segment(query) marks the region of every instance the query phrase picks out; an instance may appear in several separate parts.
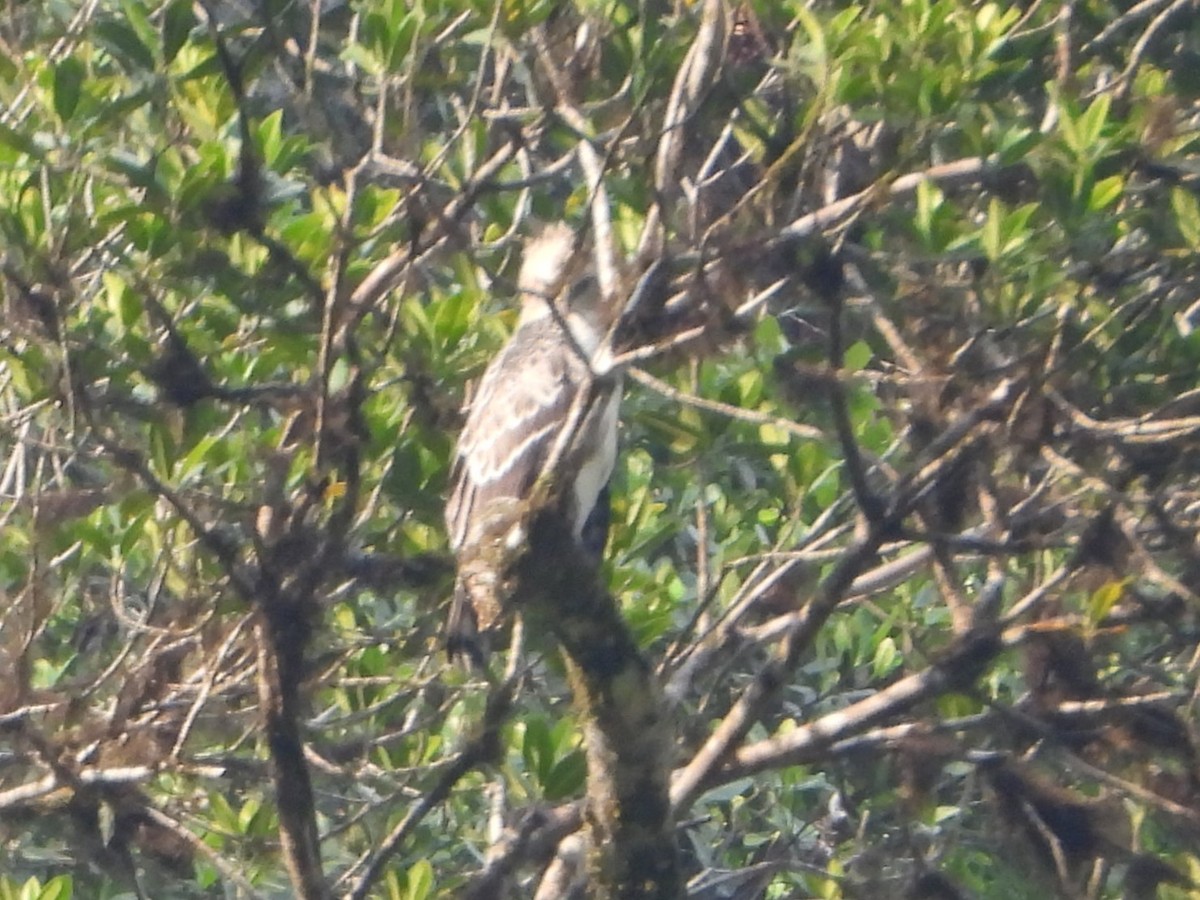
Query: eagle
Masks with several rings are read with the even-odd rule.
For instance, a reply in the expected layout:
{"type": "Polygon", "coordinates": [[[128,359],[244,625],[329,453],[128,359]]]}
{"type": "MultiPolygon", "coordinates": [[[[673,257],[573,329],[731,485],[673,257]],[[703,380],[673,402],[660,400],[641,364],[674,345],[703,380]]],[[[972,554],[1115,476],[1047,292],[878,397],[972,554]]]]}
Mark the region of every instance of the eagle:
{"type": "Polygon", "coordinates": [[[492,573],[480,569],[478,549],[487,541],[514,541],[514,518],[543,476],[552,476],[560,510],[581,547],[597,564],[604,553],[609,517],[608,485],[616,462],[620,376],[604,371],[605,341],[612,316],[570,228],[561,224],[547,228],[527,246],[517,281],[521,312],[513,335],[486,368],[472,399],[453,455],[445,517],[450,544],[460,563],[446,636],[447,655],[483,666],[486,648],[481,636],[494,628],[501,612],[492,573]]]}

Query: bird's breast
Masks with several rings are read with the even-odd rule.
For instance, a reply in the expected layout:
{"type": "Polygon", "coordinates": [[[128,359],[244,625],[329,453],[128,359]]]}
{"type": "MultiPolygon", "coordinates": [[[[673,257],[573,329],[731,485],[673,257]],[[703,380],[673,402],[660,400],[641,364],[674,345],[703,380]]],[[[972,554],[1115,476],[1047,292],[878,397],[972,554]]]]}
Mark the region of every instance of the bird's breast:
{"type": "Polygon", "coordinates": [[[580,535],[586,519],[595,506],[601,492],[611,477],[617,456],[617,425],[621,391],[619,382],[603,401],[596,418],[589,452],[581,461],[574,485],[576,515],[574,524],[576,537],[580,535]]]}

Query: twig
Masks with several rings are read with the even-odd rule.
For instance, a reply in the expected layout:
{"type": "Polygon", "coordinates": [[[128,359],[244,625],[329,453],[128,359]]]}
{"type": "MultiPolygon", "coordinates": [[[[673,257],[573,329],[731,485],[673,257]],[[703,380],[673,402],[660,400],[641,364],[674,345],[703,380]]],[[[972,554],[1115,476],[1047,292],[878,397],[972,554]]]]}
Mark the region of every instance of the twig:
{"type": "Polygon", "coordinates": [[[499,752],[500,730],[509,713],[516,684],[516,678],[510,678],[495,688],[488,699],[478,733],[467,744],[447,767],[431,790],[420,799],[380,844],[370,859],[364,871],[346,896],[347,900],[364,900],[381,874],[386,863],[399,849],[418,824],[434,809],[446,799],[458,781],[480,765],[497,758],[499,752]]]}
{"type": "Polygon", "coordinates": [[[885,516],[849,549],[794,621],[774,659],[762,669],[691,760],[674,773],[671,790],[672,805],[677,812],[687,808],[703,788],[704,784],[734,753],[738,744],[771,704],[819,630],[847,594],[856,579],[875,557],[888,531],[899,524],[923,493],[954,460],[975,429],[992,420],[1012,402],[1013,386],[1004,382],[984,404],[952,423],[927,449],[926,457],[931,461],[894,489],[885,516]]]}
{"type": "Polygon", "coordinates": [[[994,156],[967,158],[931,167],[922,171],[899,176],[889,183],[877,183],[857,193],[798,218],[782,229],[767,245],[772,246],[809,236],[836,226],[882,195],[894,200],[915,192],[920,183],[927,180],[944,186],[969,184],[974,183],[999,170],[999,158],[994,156]]]}
{"type": "Polygon", "coordinates": [[[757,425],[767,425],[778,429],[799,440],[821,440],[825,434],[818,428],[801,424],[789,419],[708,399],[679,389],[639,368],[631,368],[627,371],[631,379],[675,402],[729,418],[757,425]]]}

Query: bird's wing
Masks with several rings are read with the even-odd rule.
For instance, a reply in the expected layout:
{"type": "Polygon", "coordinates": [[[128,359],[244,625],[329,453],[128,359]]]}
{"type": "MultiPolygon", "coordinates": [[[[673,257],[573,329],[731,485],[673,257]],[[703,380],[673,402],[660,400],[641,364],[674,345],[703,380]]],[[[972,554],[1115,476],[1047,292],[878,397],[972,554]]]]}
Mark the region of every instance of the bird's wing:
{"type": "Polygon", "coordinates": [[[542,328],[519,331],[485,371],[459,441],[451,475],[452,485],[446,509],[446,519],[452,546],[456,549],[479,536],[491,506],[499,501],[522,499],[534,485],[586,379],[586,366],[559,340],[555,340],[542,328]]]}

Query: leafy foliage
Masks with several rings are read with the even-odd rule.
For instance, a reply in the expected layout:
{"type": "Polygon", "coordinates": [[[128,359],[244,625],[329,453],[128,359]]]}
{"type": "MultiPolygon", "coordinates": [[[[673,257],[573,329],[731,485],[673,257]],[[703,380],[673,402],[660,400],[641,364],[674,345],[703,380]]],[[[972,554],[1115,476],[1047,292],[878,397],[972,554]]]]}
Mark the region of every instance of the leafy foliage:
{"type": "Polygon", "coordinates": [[[468,386],[512,326],[509,297],[523,242],[539,222],[564,219],[619,256],[617,350],[631,366],[604,581],[654,672],[677,744],[673,812],[692,897],[1184,897],[1196,894],[1200,779],[1195,733],[1198,503],[1197,83],[1200,25],[1187,2],[1019,4],[881,0],[860,4],[654,0],[194,3],[190,1],[11,4],[0,10],[0,522],[0,665],[0,898],[247,895],[528,896],[569,863],[587,781],[586,726],[548,635],[535,633],[508,686],[447,669],[438,649],[451,568],[441,517],[448,462],[468,386]]]}

